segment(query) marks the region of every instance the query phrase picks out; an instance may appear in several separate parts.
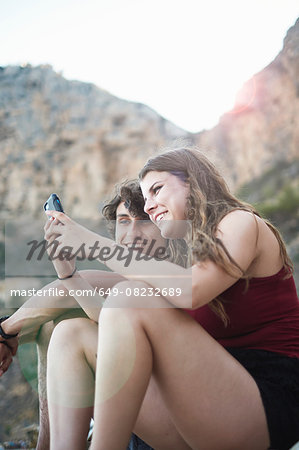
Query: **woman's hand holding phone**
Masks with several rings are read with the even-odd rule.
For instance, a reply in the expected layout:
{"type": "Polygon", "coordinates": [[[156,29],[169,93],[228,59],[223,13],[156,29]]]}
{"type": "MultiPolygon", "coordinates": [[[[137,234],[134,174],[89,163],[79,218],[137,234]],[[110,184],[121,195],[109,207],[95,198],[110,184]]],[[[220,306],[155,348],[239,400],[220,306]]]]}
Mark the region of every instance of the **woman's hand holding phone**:
{"type": "MultiPolygon", "coordinates": [[[[58,224],[55,220],[51,226],[51,233],[60,235],[56,239],[59,244],[59,249],[67,248],[68,253],[74,255],[80,251],[80,249],[84,249],[85,251],[98,242],[99,237],[100,236],[86,228],[73,220],[65,214],[57,211],[50,210],[45,212],[47,215],[52,217],[58,221],[58,224]]],[[[45,234],[45,239],[48,240],[48,233],[45,234]]]]}
{"type": "MultiPolygon", "coordinates": [[[[68,276],[74,272],[75,266],[75,257],[71,258],[64,258],[59,249],[57,248],[58,244],[57,240],[62,234],[53,231],[53,226],[63,226],[63,224],[56,218],[48,214],[48,220],[44,227],[45,236],[45,240],[51,245],[47,249],[47,253],[51,256],[54,267],[57,273],[58,277],[63,278],[68,276]]],[[[60,200],[56,193],[52,193],[44,205],[44,209],[46,213],[50,210],[55,210],[64,213],[64,211],[60,200]]]]}
{"type": "Polygon", "coordinates": [[[44,237],[48,244],[52,244],[47,249],[47,253],[51,256],[53,265],[59,278],[63,278],[68,276],[74,272],[76,259],[75,257],[71,258],[64,257],[63,253],[61,253],[61,247],[58,247],[58,243],[57,239],[61,236],[57,231],[57,227],[63,227],[63,224],[53,217],[50,217],[50,220],[47,221],[44,227],[45,235],[44,237]],[[53,230],[54,226],[56,229],[55,233],[53,230]]]}
{"type": "Polygon", "coordinates": [[[44,206],[45,211],[50,220],[48,220],[44,228],[45,234],[45,239],[48,243],[53,244],[47,251],[53,258],[53,263],[59,278],[65,278],[72,274],[75,268],[75,259],[80,249],[86,250],[96,243],[98,238],[98,235],[79,224],[66,215],[63,211],[60,200],[56,194],[52,194],[44,206]]]}

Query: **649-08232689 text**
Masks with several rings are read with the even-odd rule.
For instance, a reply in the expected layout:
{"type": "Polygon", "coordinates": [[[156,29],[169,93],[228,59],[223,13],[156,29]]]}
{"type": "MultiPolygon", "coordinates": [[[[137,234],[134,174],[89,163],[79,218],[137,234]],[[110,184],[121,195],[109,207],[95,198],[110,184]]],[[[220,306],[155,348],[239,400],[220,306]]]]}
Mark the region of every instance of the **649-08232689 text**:
{"type": "Polygon", "coordinates": [[[131,297],[131,296],[138,297],[153,297],[164,296],[177,297],[182,294],[182,288],[154,288],[149,286],[140,288],[135,286],[134,288],[128,287],[122,290],[121,290],[116,287],[104,289],[100,287],[96,287],[92,289],[71,289],[68,291],[54,287],[50,287],[47,289],[41,289],[39,290],[34,288],[30,289],[10,289],[10,296],[27,297],[37,296],[40,297],[49,297],[53,296],[58,297],[63,297],[68,295],[73,296],[94,296],[97,294],[102,297],[123,295],[131,297]]]}

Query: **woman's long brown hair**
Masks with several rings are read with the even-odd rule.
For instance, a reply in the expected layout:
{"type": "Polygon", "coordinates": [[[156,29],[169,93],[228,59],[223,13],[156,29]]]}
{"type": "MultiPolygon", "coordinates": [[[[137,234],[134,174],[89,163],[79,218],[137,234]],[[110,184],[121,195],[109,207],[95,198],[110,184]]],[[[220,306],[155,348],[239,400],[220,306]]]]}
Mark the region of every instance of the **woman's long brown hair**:
{"type": "MultiPolygon", "coordinates": [[[[218,224],[228,213],[234,210],[244,210],[260,217],[260,215],[253,206],[236,198],[230,191],[225,181],[215,167],[202,152],[194,148],[189,148],[185,146],[162,153],[148,160],[138,176],[141,181],[149,171],[166,171],[175,175],[190,186],[190,193],[187,203],[186,218],[192,222],[192,263],[202,262],[210,260],[222,267],[227,273],[237,278],[245,278],[248,286],[249,277],[232,258],[222,241],[216,235],[218,224]]],[[[293,273],[293,265],[287,253],[285,245],[279,232],[268,220],[263,219],[278,240],[283,264],[289,274],[293,273]]],[[[210,307],[223,321],[227,325],[229,320],[220,296],[208,303],[210,307]]]]}

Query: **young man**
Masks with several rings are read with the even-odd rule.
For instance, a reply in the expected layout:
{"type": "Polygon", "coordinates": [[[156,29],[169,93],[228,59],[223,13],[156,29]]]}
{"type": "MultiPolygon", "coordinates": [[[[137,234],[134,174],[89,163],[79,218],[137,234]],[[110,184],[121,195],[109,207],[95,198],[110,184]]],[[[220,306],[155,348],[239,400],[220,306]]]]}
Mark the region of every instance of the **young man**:
{"type": "MultiPolygon", "coordinates": [[[[45,297],[31,297],[11,317],[1,322],[0,351],[0,376],[7,370],[17,349],[18,343],[17,338],[9,337],[5,340],[5,336],[19,335],[21,344],[27,342],[36,341],[38,352],[38,378],[40,413],[40,429],[37,450],[49,450],[49,422],[46,387],[47,353],[50,337],[56,324],[63,320],[76,317],[86,317],[84,311],[80,308],[76,299],[70,296],[59,280],[55,280],[42,289],[56,288],[64,290],[63,302],[64,308],[61,308],[61,296],[45,297]]],[[[102,212],[108,223],[108,227],[116,242],[129,248],[137,247],[145,252],[154,238],[156,247],[166,244],[158,229],[149,223],[145,225],[143,221],[149,221],[149,216],[143,212],[144,200],[137,181],[130,181],[119,186],[116,194],[111,201],[105,205],[102,212]]],[[[94,270],[87,270],[79,272],[91,286],[101,288],[105,291],[125,278],[113,272],[94,270]]],[[[135,436],[132,436],[129,449],[151,449],[145,443],[135,436]]],[[[97,316],[102,308],[98,301],[97,316]]]]}

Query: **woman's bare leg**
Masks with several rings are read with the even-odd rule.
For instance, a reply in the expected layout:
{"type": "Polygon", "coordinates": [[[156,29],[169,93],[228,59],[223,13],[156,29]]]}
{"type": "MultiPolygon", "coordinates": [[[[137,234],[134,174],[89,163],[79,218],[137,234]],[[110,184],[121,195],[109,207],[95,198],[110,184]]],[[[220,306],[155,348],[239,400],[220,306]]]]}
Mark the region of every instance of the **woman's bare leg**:
{"type": "MultiPolygon", "coordinates": [[[[132,429],[143,431],[140,436],[145,438],[151,434],[146,425],[150,424],[154,434],[154,421],[152,413],[150,396],[144,398],[152,373],[158,386],[161,398],[169,412],[169,418],[185,441],[192,449],[219,450],[266,450],[269,445],[269,437],[264,409],[256,383],[244,368],[197,323],[189,316],[181,310],[168,308],[162,309],[145,309],[107,308],[103,307],[99,321],[99,338],[102,344],[98,354],[97,369],[94,436],[91,450],[118,450],[125,449],[132,429]]],[[[120,284],[121,290],[128,286],[139,286],[143,283],[125,283],[120,284]]],[[[127,298],[119,298],[119,304],[129,305],[127,298]]],[[[157,441],[156,448],[167,448],[165,441],[159,445],[157,441]]],[[[106,305],[115,303],[115,299],[109,298],[106,305]]]]}
{"type": "Polygon", "coordinates": [[[68,448],[74,450],[85,449],[90,420],[93,413],[94,391],[94,370],[96,363],[97,341],[97,324],[87,319],[79,319],[66,320],[57,325],[53,333],[48,352],[48,402],[50,422],[50,432],[51,450],[64,450],[68,448]]]}
{"type": "Polygon", "coordinates": [[[154,376],[151,377],[151,378],[136,422],[133,431],[141,438],[153,448],[157,450],[191,450],[191,448],[182,437],[177,430],[164,401],[161,395],[159,387],[154,376]]]}

